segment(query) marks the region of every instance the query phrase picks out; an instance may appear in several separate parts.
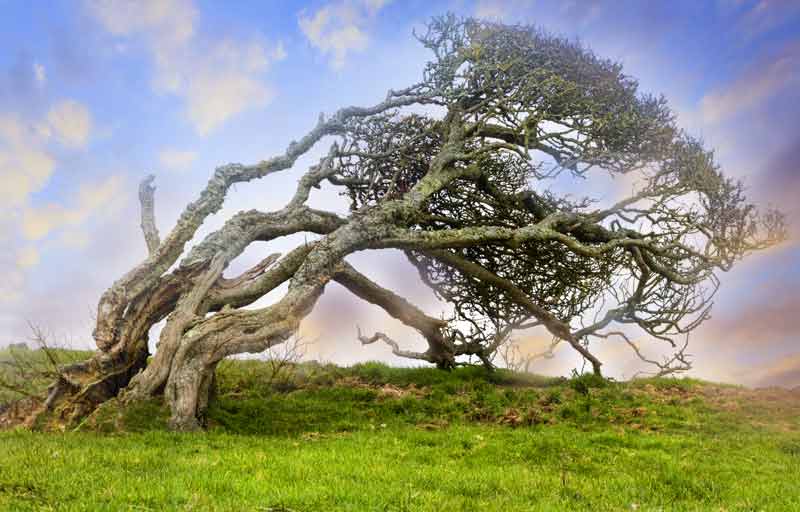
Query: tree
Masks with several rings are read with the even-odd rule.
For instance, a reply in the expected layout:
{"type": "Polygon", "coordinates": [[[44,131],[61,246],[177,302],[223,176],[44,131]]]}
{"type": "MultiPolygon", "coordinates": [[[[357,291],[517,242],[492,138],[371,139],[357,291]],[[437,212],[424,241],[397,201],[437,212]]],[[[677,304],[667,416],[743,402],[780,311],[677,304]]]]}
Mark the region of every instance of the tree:
{"type": "Polygon", "coordinates": [[[281,155],[251,165],[231,164],[217,168],[199,197],[186,207],[173,229],[162,240],[156,228],[152,175],[140,185],[141,223],[150,256],[114,283],[100,298],[94,335],[98,350],[91,359],[63,370],[41,409],[62,421],[75,421],[112,396],[129,401],[163,392],[172,410],[171,423],[175,429],[197,429],[217,364],[227,356],[263,351],[287,340],[314,306],[328,282],[335,281],[420,332],[429,345],[425,352],[409,352],[384,334],[358,335],[363,343],[387,342],[395,354],[450,368],[469,355],[490,365],[495,350],[513,331],[539,325],[577,351],[600,375],[602,363],[591,351],[591,339],[619,336],[662,374],[689,368],[683,337],[707,318],[719,271],[726,271],[746,254],[769,246],[784,238],[784,218],[776,211],[759,212],[744,196],[742,185],[724,176],[702,144],[678,128],[664,98],[638,93],[636,81],[622,73],[621,65],[598,57],[584,46],[531,28],[447,16],[433,19],[418,40],[433,53],[418,84],[394,91],[373,107],[345,107],[329,117],[321,115],[316,126],[281,155]],[[220,209],[230,186],[292,169],[298,158],[325,141],[331,142],[328,153],[302,175],[292,198],[280,211],[241,211],[185,254],[185,248],[206,218],[220,209]],[[452,319],[435,318],[361,274],[344,259],[355,251],[386,248],[403,250],[428,286],[454,307],[452,319]],[[595,172],[634,176],[638,187],[626,198],[607,206],[590,197],[576,199],[547,191],[547,178],[570,176],[576,180],[595,172]],[[223,278],[223,270],[250,244],[302,232],[320,236],[284,255],[272,254],[237,278],[223,278]],[[309,191],[324,184],[338,187],[350,202],[350,215],[342,216],[308,206],[309,191]],[[663,361],[648,360],[628,335],[633,327],[672,348],[674,354],[663,361]],[[244,308],[288,280],[288,292],[273,305],[256,309],[244,308]],[[154,356],[148,360],[148,330],[166,318],[154,356]]]}

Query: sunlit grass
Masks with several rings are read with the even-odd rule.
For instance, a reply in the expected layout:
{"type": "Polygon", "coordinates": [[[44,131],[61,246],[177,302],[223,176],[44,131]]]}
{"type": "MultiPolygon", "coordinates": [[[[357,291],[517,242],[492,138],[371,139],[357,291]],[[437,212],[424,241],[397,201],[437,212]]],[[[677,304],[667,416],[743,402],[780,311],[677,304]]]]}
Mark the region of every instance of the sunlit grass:
{"type": "Polygon", "coordinates": [[[20,431],[0,433],[0,510],[383,510],[521,510],[800,510],[800,422],[793,409],[763,408],[759,424],[749,420],[759,405],[721,407],[742,400],[734,387],[723,399],[714,399],[719,388],[692,380],[661,379],[625,383],[599,382],[590,378],[564,380],[464,368],[450,373],[429,369],[396,369],[375,362],[348,368],[314,364],[300,365],[288,378],[270,379],[259,362],[230,362],[220,368],[218,395],[208,413],[208,433],[184,435],[164,431],[167,410],[158,399],[121,411],[112,402],[73,433],[35,433],[20,431]]]}

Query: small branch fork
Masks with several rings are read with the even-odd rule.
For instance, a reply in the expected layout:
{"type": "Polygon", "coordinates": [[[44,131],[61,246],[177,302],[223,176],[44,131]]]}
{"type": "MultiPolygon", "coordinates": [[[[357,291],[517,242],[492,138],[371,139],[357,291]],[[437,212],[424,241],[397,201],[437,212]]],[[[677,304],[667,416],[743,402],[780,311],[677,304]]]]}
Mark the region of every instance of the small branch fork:
{"type": "Polygon", "coordinates": [[[636,378],[642,375],[661,377],[683,372],[690,370],[692,368],[691,361],[688,359],[689,355],[685,352],[688,346],[688,335],[683,344],[670,356],[660,362],[647,357],[642,353],[638,343],[632,341],[628,335],[620,331],[611,331],[604,333],[593,333],[592,336],[599,338],[607,339],[613,337],[617,337],[623,340],[633,351],[640,360],[656,368],[654,372],[637,372],[632,378],[636,378]]]}
{"type": "Polygon", "coordinates": [[[398,343],[386,334],[381,332],[375,332],[372,336],[368,337],[362,334],[360,327],[357,326],[357,336],[362,345],[367,345],[372,344],[378,341],[382,341],[391,347],[393,355],[406,358],[430,361],[430,355],[426,353],[409,351],[401,349],[398,343]]]}

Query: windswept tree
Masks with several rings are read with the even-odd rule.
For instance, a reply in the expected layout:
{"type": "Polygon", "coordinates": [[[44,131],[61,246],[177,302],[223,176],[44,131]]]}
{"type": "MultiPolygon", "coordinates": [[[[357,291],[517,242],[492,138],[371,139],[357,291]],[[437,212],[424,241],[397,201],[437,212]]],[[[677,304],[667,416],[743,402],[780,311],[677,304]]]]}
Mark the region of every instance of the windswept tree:
{"type": "Polygon", "coordinates": [[[678,128],[664,98],[638,93],[636,80],[624,74],[619,64],[599,57],[583,46],[527,26],[511,26],[450,16],[433,19],[418,40],[433,53],[418,84],[392,91],[375,106],[343,108],[329,117],[321,115],[315,127],[280,155],[251,165],[229,164],[217,168],[199,197],[188,206],[163,240],[156,229],[152,177],[140,187],[142,227],[150,256],[114,283],[100,298],[94,335],[98,351],[90,360],[65,368],[39,410],[60,421],[74,421],[115,395],[126,401],[163,393],[172,410],[171,423],[175,429],[195,429],[205,407],[217,363],[231,355],[261,352],[290,338],[332,280],[419,332],[429,344],[424,352],[409,351],[383,333],[359,334],[362,343],[386,342],[396,354],[450,368],[468,356],[489,363],[495,350],[513,331],[538,326],[579,353],[599,375],[603,362],[592,352],[592,340],[618,336],[661,374],[687,369],[685,337],[707,317],[719,275],[747,254],[779,242],[784,236],[783,217],[775,211],[760,212],[745,198],[742,185],[724,176],[702,144],[678,128]],[[298,159],[321,143],[331,143],[324,157],[302,173],[293,196],[280,211],[242,211],[186,251],[204,221],[221,208],[230,186],[293,170],[298,159]],[[359,272],[345,258],[356,251],[390,248],[404,251],[427,285],[453,306],[450,318],[433,317],[359,272]],[[552,193],[547,180],[556,176],[580,179],[599,172],[632,177],[625,182],[637,184],[630,195],[610,205],[598,201],[587,188],[576,198],[552,193]],[[320,235],[283,255],[272,254],[236,278],[223,277],[224,269],[251,244],[302,232],[320,235]],[[325,185],[337,186],[350,207],[347,217],[307,205],[311,189],[325,185]],[[649,359],[629,335],[637,329],[647,338],[663,344],[672,355],[663,360],[649,359]],[[266,308],[244,308],[288,281],[288,292],[266,308]],[[159,321],[166,320],[152,358],[148,352],[148,331],[159,321]]]}

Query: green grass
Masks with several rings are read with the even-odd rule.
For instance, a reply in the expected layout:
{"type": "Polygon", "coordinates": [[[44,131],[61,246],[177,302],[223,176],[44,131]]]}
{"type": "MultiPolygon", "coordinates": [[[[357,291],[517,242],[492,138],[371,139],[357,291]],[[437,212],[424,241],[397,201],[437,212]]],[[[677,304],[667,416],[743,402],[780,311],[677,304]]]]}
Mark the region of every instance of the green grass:
{"type": "Polygon", "coordinates": [[[262,362],[225,362],[218,374],[218,395],[208,413],[209,432],[184,436],[164,431],[167,411],[158,399],[121,410],[111,402],[73,433],[0,432],[0,510],[266,510],[280,511],[601,510],[800,510],[800,405],[787,394],[763,399],[745,390],[688,380],[663,379],[616,383],[585,377],[566,380],[462,368],[450,373],[425,368],[401,370],[372,362],[348,368],[307,363],[273,379],[262,362]]]}

